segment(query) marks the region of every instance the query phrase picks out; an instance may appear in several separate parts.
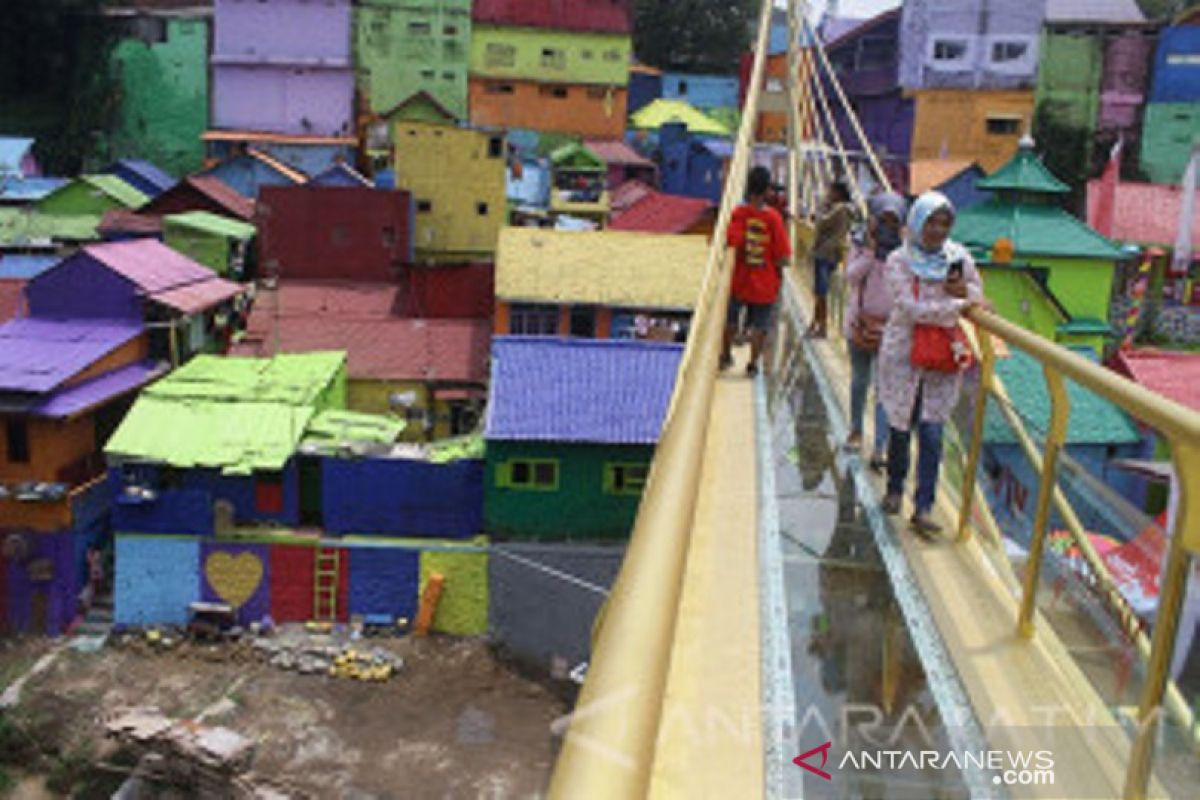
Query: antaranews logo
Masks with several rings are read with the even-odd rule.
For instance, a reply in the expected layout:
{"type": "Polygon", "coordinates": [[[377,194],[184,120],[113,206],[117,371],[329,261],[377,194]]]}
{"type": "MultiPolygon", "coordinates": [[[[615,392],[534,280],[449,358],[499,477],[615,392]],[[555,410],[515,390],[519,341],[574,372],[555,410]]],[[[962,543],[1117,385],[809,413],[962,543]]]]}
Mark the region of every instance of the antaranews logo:
{"type": "MultiPolygon", "coordinates": [[[[992,782],[997,785],[1014,786],[1049,786],[1055,783],[1054,756],[1050,750],[1028,751],[990,750],[985,751],[891,750],[852,750],[845,752],[836,767],[840,770],[848,766],[853,770],[895,770],[908,769],[942,771],[952,769],[962,772],[973,769],[992,773],[992,782]]],[[[828,781],[832,781],[832,775],[825,770],[832,745],[830,740],[792,759],[795,765],[828,781]],[[809,762],[820,754],[820,767],[809,762]]]]}
{"type": "Polygon", "coordinates": [[[793,763],[800,767],[811,772],[828,781],[832,780],[831,774],[824,771],[828,758],[829,751],[832,746],[832,742],[827,742],[800,755],[793,759],[793,763]],[[817,754],[818,752],[821,756],[821,763],[820,768],[815,767],[807,763],[807,759],[817,754]]]}

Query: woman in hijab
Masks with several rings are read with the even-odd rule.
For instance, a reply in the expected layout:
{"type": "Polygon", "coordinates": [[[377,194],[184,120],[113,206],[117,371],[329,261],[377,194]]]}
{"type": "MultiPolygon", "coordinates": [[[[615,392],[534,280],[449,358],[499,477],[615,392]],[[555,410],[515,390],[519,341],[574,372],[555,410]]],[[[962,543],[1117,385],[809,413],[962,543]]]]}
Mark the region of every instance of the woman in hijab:
{"type": "MultiPolygon", "coordinates": [[[[886,193],[872,197],[868,204],[869,215],[867,237],[864,246],[856,250],[847,267],[847,284],[850,289],[844,316],[844,331],[852,367],[850,415],[850,433],[846,443],[847,450],[858,451],[862,444],[864,411],[885,323],[891,314],[892,298],[886,282],[886,258],[902,244],[902,230],[907,204],[899,194],[886,193]]],[[[870,458],[870,466],[878,471],[883,465],[889,425],[876,389],[874,442],[870,458]]]]}
{"type": "Polygon", "coordinates": [[[956,216],[951,202],[941,193],[927,192],[915,201],[909,214],[906,242],[889,256],[886,269],[887,283],[893,306],[880,347],[878,387],[890,426],[887,492],[883,507],[886,513],[898,514],[909,468],[911,428],[916,427],[918,439],[917,486],[912,529],[923,537],[932,537],[939,529],[931,516],[940,469],[943,427],[957,402],[962,381],[958,372],[936,372],[915,367],[910,360],[915,324],[954,327],[962,314],[983,300],[982,281],[968,250],[948,237],[956,216]]]}

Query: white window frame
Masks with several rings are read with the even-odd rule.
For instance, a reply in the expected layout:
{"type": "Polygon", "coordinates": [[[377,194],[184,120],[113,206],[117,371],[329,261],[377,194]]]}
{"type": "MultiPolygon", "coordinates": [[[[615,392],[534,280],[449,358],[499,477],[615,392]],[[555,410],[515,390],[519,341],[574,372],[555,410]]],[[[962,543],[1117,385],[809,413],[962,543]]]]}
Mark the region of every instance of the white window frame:
{"type": "Polygon", "coordinates": [[[977,37],[964,34],[945,34],[930,37],[927,44],[925,63],[928,68],[939,71],[957,72],[962,71],[970,71],[974,69],[976,52],[978,46],[977,37]],[[964,45],[964,50],[961,56],[952,60],[938,60],[934,56],[938,44],[944,42],[956,42],[964,45]]]}
{"type": "Polygon", "coordinates": [[[1038,37],[1007,34],[987,36],[983,43],[985,47],[987,70],[993,73],[1008,75],[1032,75],[1036,71],[1038,54],[1038,37]],[[994,46],[1002,44],[1023,44],[1026,48],[1024,53],[1020,58],[1007,61],[993,61],[993,54],[994,46]]]}

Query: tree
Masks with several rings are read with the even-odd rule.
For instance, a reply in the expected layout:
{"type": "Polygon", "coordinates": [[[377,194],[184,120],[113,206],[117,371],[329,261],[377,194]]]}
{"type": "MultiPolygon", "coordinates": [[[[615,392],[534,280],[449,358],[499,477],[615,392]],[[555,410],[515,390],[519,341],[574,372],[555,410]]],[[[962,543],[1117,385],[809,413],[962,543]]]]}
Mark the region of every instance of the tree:
{"type": "Polygon", "coordinates": [[[1143,14],[1150,20],[1168,19],[1183,11],[1188,4],[1187,0],[1138,0],[1138,4],[1143,14]]]}
{"type": "Polygon", "coordinates": [[[736,72],[741,56],[750,46],[754,24],[760,4],[754,0],[634,0],[634,50],[639,61],[650,66],[674,71],[730,73],[736,72]]]}

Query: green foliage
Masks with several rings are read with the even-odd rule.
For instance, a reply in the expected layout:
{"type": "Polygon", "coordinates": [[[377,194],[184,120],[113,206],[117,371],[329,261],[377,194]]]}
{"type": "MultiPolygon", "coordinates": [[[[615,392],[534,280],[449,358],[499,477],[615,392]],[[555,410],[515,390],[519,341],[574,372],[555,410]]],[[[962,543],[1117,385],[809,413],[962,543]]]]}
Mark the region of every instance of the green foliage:
{"type": "Polygon", "coordinates": [[[634,50],[639,62],[662,69],[695,72],[731,73],[736,71],[741,56],[749,47],[752,37],[753,27],[760,4],[754,0],[634,0],[634,50]]]}
{"type": "Polygon", "coordinates": [[[4,13],[0,15],[0,127],[6,131],[38,137],[37,154],[46,171],[56,174],[76,174],[101,143],[113,115],[115,91],[107,68],[113,29],[99,13],[106,0],[4,0],[4,13]]]}
{"type": "Polygon", "coordinates": [[[1070,186],[1072,191],[1066,204],[1069,209],[1077,209],[1082,201],[1087,180],[1091,175],[1092,148],[1089,135],[1086,129],[1066,123],[1049,111],[1047,104],[1038,107],[1034,120],[1033,135],[1037,143],[1037,148],[1044,164],[1055,176],[1070,186]]]}
{"type": "Polygon", "coordinates": [[[1170,18],[1183,11],[1188,5],[1188,0],[1138,0],[1138,5],[1145,16],[1149,19],[1154,20],[1170,18]]]}

